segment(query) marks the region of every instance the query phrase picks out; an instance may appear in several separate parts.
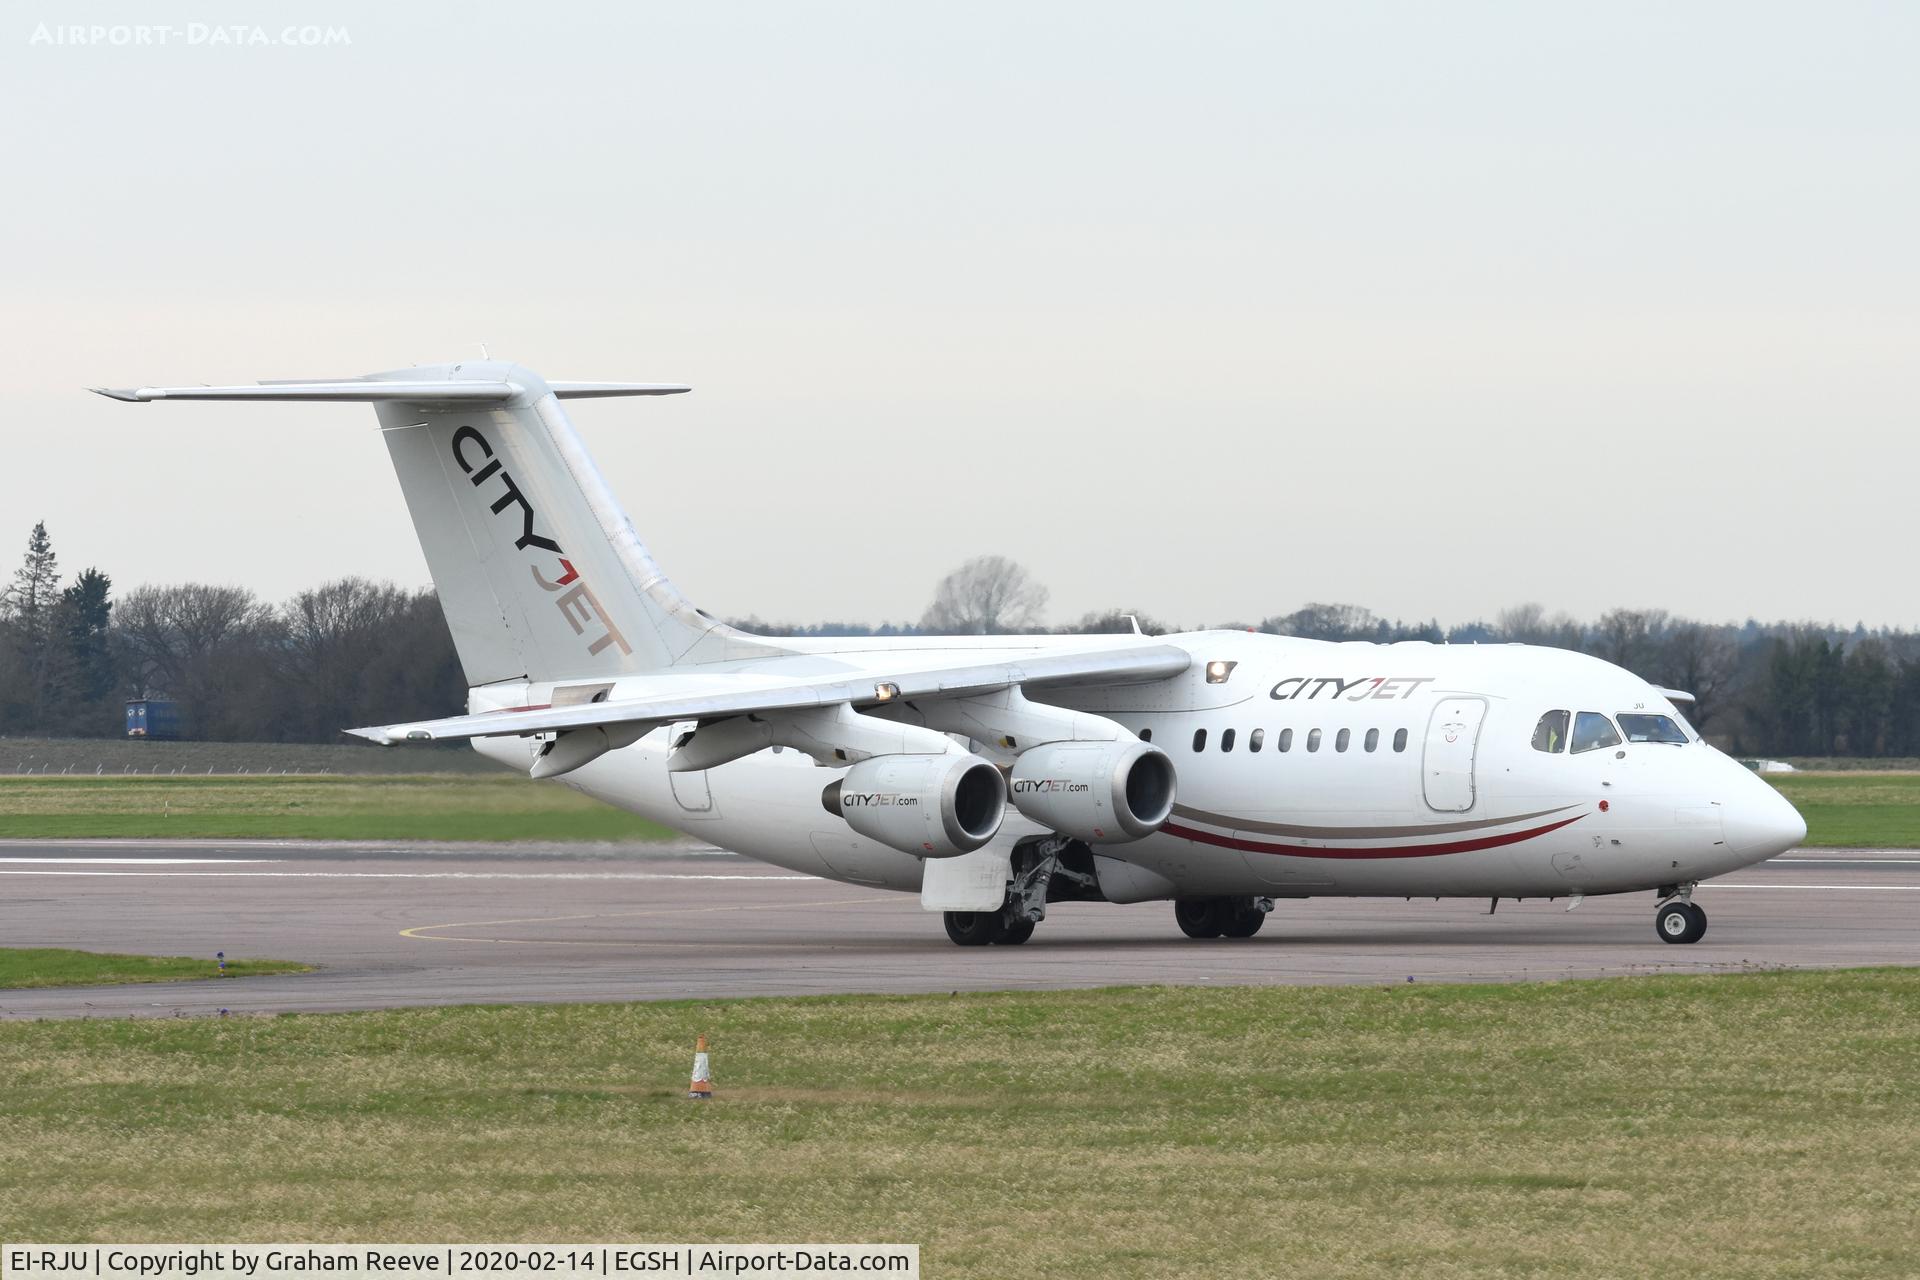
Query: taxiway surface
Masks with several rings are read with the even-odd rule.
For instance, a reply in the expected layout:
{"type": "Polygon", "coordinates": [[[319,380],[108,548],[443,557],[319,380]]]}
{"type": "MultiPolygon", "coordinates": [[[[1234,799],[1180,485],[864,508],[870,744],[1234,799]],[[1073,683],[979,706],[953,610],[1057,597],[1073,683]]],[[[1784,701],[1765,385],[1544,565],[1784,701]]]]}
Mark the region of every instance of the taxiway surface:
{"type": "Polygon", "coordinates": [[[1074,987],[1153,983],[1308,984],[1558,979],[1654,972],[1735,971],[1748,968],[1920,964],[1920,851],[1804,849],[1699,888],[1696,897],[1712,918],[1707,938],[1692,946],[1665,945],[1654,936],[1652,893],[1590,899],[1571,913],[1562,902],[1482,902],[1385,899],[1282,901],[1257,938],[1195,942],[1177,932],[1170,905],[1057,904],[1027,945],[957,949],[912,896],[864,890],[783,872],[717,850],[334,845],[269,842],[0,841],[0,943],[136,953],[293,959],[319,966],[302,976],[0,992],[0,1017],[159,1016],[360,1009],[420,1005],[1074,987]]]}

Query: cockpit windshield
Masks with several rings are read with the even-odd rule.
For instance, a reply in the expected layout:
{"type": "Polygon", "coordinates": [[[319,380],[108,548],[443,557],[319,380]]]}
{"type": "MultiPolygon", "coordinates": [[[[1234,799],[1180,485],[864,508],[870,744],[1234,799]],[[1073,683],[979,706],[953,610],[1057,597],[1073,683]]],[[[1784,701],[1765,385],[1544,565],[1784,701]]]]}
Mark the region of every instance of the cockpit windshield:
{"type": "Polygon", "coordinates": [[[1662,743],[1682,745],[1689,741],[1689,735],[1669,716],[1656,714],[1622,713],[1617,717],[1620,728],[1629,743],[1662,743]]]}
{"type": "Polygon", "coordinates": [[[1620,744],[1622,740],[1609,719],[1603,714],[1587,711],[1580,711],[1575,718],[1571,742],[1571,753],[1575,754],[1620,744]]]}

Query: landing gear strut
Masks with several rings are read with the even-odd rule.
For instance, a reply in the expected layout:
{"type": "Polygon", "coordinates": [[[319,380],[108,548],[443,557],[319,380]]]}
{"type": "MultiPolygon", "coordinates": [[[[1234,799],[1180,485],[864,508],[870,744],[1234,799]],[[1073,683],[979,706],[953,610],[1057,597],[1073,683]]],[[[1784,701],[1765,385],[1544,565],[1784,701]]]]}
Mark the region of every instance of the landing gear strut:
{"type": "Polygon", "coordinates": [[[1699,941],[1705,934],[1707,927],[1707,916],[1702,908],[1690,901],[1693,885],[1675,886],[1673,894],[1656,912],[1655,925],[1657,934],[1663,942],[1674,944],[1690,944],[1699,941]]]}
{"type": "Polygon", "coordinates": [[[1271,897],[1226,897],[1199,899],[1180,899],[1175,901],[1175,918],[1181,929],[1189,938],[1202,939],[1217,937],[1250,938],[1259,931],[1274,904],[1271,897]]]}

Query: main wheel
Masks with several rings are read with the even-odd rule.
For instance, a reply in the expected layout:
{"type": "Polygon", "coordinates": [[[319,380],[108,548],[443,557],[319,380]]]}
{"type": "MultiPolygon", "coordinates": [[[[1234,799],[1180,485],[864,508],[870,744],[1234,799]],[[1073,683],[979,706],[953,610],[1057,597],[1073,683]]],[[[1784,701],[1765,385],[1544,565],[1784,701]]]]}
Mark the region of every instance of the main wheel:
{"type": "Polygon", "coordinates": [[[1238,905],[1232,912],[1223,933],[1228,938],[1250,938],[1259,932],[1263,925],[1267,914],[1250,905],[1238,905]]]}
{"type": "Polygon", "coordinates": [[[1021,919],[1005,926],[1000,936],[993,941],[1000,945],[1019,945],[1030,939],[1034,933],[1036,925],[1033,920],[1021,919]]]}
{"type": "Polygon", "coordinates": [[[1690,902],[1675,900],[1664,904],[1656,914],[1656,932],[1663,942],[1674,944],[1690,944],[1699,941],[1706,931],[1707,921],[1704,910],[1690,902]]]}
{"type": "Polygon", "coordinates": [[[1005,932],[1005,923],[1000,912],[945,912],[943,916],[944,926],[951,941],[960,946],[985,946],[1000,940],[1005,932]]]}
{"type": "Polygon", "coordinates": [[[1227,904],[1217,899],[1180,899],[1175,902],[1176,921],[1183,932],[1190,938],[1203,939],[1222,936],[1231,920],[1227,904]]]}

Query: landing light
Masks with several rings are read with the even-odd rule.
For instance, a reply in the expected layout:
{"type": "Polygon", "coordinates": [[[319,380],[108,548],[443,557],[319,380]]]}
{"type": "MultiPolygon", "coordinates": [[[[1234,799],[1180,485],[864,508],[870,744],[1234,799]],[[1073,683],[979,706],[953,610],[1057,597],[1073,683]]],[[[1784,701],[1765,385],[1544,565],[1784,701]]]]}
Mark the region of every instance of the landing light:
{"type": "Polygon", "coordinates": [[[891,700],[899,695],[899,687],[895,682],[878,683],[875,688],[875,697],[877,701],[884,702],[891,700]]]}
{"type": "Polygon", "coordinates": [[[1221,684],[1226,682],[1238,662],[1232,661],[1215,660],[1207,663],[1205,670],[1205,679],[1208,684],[1221,684]]]}

